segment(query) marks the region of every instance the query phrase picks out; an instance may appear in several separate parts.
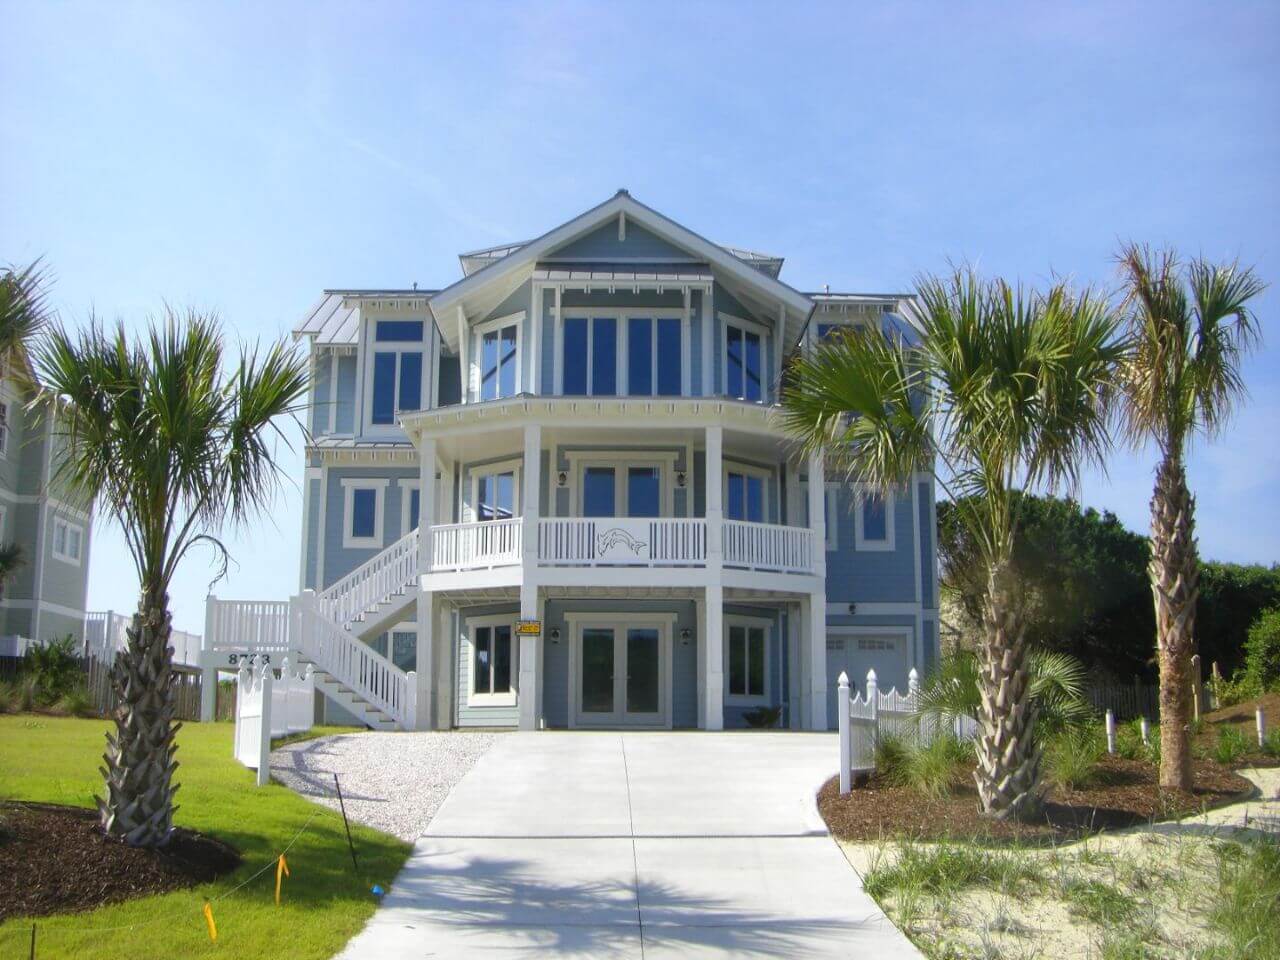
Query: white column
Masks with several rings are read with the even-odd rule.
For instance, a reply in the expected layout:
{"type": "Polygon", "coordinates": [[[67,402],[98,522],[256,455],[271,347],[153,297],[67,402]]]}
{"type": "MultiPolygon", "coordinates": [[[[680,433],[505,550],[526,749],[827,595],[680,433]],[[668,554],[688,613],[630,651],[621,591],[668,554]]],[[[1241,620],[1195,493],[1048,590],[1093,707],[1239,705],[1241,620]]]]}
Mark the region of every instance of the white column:
{"type": "Polygon", "coordinates": [[[788,689],[789,715],[788,719],[790,728],[794,730],[801,730],[803,716],[802,675],[800,649],[803,635],[800,630],[801,616],[798,604],[791,603],[787,608],[788,689]]]}
{"type": "MultiPolygon", "coordinates": [[[[521,502],[523,521],[522,526],[523,580],[520,592],[520,619],[536,620],[539,615],[537,576],[537,543],[540,505],[541,426],[536,424],[527,424],[524,428],[524,447],[521,502]]],[[[518,689],[519,729],[533,730],[539,727],[540,649],[542,637],[522,636],[519,640],[519,685],[518,689]]]]}
{"type": "Polygon", "coordinates": [[[696,679],[697,703],[696,724],[699,729],[705,728],[705,669],[707,634],[706,604],[704,598],[698,597],[695,601],[695,624],[697,649],[696,664],[696,679]]]}
{"type": "Polygon", "coordinates": [[[724,725],[723,704],[724,681],[723,676],[723,588],[718,580],[705,588],[706,628],[702,643],[704,687],[703,706],[704,710],[702,727],[707,730],[722,730],[724,725]]]}
{"type": "Polygon", "coordinates": [[[825,575],[826,571],[824,506],[825,502],[825,466],[822,452],[809,455],[808,495],[812,544],[813,570],[817,583],[810,597],[810,615],[807,638],[809,647],[808,684],[811,694],[809,709],[810,727],[816,730],[827,730],[826,609],[825,575]]]}
{"type": "Polygon", "coordinates": [[[457,672],[454,661],[454,651],[456,638],[452,629],[454,608],[450,603],[438,602],[436,628],[433,637],[433,645],[436,650],[436,723],[438,729],[449,729],[453,726],[454,708],[454,694],[457,681],[457,672]]]}
{"type": "Polygon", "coordinates": [[[416,694],[417,714],[413,725],[419,730],[434,729],[436,721],[435,680],[436,659],[434,646],[435,608],[433,595],[422,586],[430,565],[432,553],[432,529],[435,523],[436,493],[436,442],[434,438],[420,438],[418,446],[419,458],[419,549],[418,578],[419,588],[416,606],[417,641],[416,646],[416,694]]]}
{"type": "Polygon", "coordinates": [[[713,296],[709,287],[702,292],[701,303],[701,316],[702,322],[701,333],[702,355],[701,378],[701,392],[703,396],[710,396],[713,391],[713,382],[714,360],[712,356],[713,332],[714,319],[712,314],[713,296]]]}
{"type": "Polygon", "coordinates": [[[723,461],[722,457],[723,431],[720,426],[710,426],[705,429],[705,517],[707,528],[707,565],[709,572],[714,571],[717,578],[723,561],[723,461]]]}
{"type": "Polygon", "coordinates": [[[797,610],[797,631],[798,637],[796,661],[797,665],[797,726],[801,729],[811,729],[812,712],[812,693],[810,681],[811,672],[812,650],[810,640],[812,629],[811,595],[802,595],[797,610]]]}
{"type": "Polygon", "coordinates": [[[457,323],[459,338],[459,349],[461,392],[461,403],[470,403],[471,378],[470,359],[470,331],[463,308],[459,305],[456,312],[457,323]]]}

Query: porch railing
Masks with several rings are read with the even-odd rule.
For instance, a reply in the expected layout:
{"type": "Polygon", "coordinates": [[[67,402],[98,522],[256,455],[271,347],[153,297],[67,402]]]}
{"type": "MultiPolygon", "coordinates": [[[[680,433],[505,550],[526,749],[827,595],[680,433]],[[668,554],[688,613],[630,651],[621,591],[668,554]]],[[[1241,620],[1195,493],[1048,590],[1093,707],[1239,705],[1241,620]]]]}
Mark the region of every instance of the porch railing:
{"type": "Polygon", "coordinates": [[[432,570],[473,569],[518,564],[522,555],[522,518],[432,526],[432,570]]]}
{"type": "Polygon", "coordinates": [[[724,561],[726,565],[787,572],[809,572],[813,569],[812,532],[808,527],[801,527],[735,520],[725,520],[723,530],[724,561]]]}
{"type": "Polygon", "coordinates": [[[706,563],[707,549],[706,521],[699,518],[557,518],[540,520],[538,535],[538,562],[556,565],[701,565],[706,563]]]}
{"type": "Polygon", "coordinates": [[[289,618],[289,601],[247,601],[221,600],[211,596],[206,601],[206,628],[203,642],[204,650],[274,654],[283,655],[290,649],[289,618]]]}

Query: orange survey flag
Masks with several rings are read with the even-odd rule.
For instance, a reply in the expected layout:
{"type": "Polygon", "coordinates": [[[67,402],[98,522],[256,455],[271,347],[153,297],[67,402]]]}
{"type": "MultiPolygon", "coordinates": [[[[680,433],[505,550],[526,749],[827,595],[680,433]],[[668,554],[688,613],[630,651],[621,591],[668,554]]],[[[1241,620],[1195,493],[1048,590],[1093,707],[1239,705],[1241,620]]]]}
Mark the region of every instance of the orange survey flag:
{"type": "Polygon", "coordinates": [[[209,934],[211,941],[216,942],[217,938],[217,930],[211,907],[211,903],[205,902],[203,909],[203,914],[206,920],[209,934]]]}
{"type": "Polygon", "coordinates": [[[286,859],[283,853],[279,857],[277,865],[276,875],[275,902],[278,907],[280,903],[282,880],[282,876],[289,876],[290,874],[286,859]]]}

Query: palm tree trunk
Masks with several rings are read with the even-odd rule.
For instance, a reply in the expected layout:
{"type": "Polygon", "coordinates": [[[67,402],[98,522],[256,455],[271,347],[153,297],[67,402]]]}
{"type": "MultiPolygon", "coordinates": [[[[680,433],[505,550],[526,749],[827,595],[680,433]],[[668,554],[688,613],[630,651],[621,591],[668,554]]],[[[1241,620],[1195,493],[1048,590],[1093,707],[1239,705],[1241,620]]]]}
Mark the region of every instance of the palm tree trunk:
{"type": "Polygon", "coordinates": [[[181,724],[174,724],[173,668],[170,644],[171,618],[167,608],[167,594],[157,591],[144,593],[127,633],[128,647],[114,661],[111,676],[117,702],[115,712],[116,736],[108,734],[104,776],[108,796],[97,799],[101,826],[108,835],[119,837],[131,846],[162,847],[170,837],[174,812],[172,774],[176,768],[174,735],[181,724]]]}
{"type": "Polygon", "coordinates": [[[1042,799],[1040,779],[1041,750],[1032,737],[1037,712],[1029,694],[1029,676],[1026,664],[1025,629],[1020,609],[1013,600],[1013,580],[1007,564],[997,564],[990,570],[983,616],[984,635],[980,649],[980,733],[977,743],[977,765],[975,777],[983,814],[1000,819],[1030,819],[1040,810],[1042,799]]]}
{"type": "Polygon", "coordinates": [[[1198,564],[1194,530],[1194,498],[1190,495],[1181,458],[1175,453],[1166,455],[1160,465],[1151,505],[1151,558],[1148,570],[1154,599],[1160,678],[1160,732],[1161,744],[1160,787],[1167,789],[1190,790],[1193,784],[1189,738],[1190,710],[1190,684],[1199,678],[1190,678],[1190,663],[1194,642],[1194,622],[1198,592],[1198,564]]]}

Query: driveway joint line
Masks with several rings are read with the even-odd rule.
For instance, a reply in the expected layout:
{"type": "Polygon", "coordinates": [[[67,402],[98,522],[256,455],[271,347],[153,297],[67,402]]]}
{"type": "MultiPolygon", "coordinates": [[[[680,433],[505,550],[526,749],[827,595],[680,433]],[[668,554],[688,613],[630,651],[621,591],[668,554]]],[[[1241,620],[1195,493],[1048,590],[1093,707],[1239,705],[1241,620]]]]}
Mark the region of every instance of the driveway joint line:
{"type": "Polygon", "coordinates": [[[625,743],[625,735],[620,734],[619,738],[627,796],[628,814],[631,837],[631,849],[633,861],[633,880],[635,892],[637,920],[641,960],[645,957],[644,926],[641,908],[638,863],[634,822],[631,799],[631,790],[625,743]]]}

